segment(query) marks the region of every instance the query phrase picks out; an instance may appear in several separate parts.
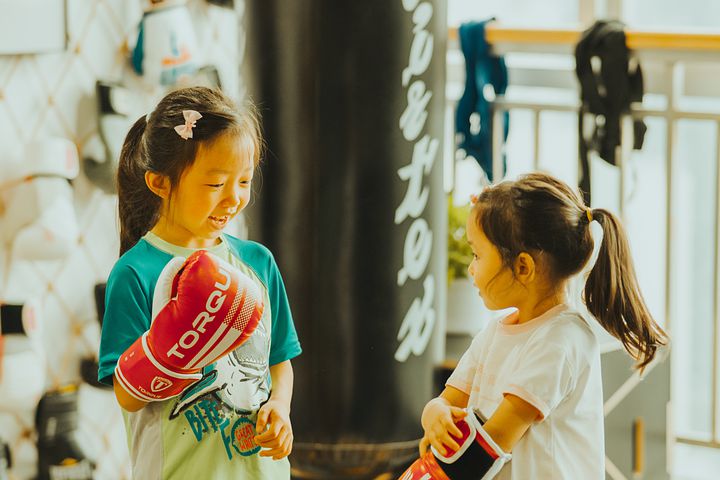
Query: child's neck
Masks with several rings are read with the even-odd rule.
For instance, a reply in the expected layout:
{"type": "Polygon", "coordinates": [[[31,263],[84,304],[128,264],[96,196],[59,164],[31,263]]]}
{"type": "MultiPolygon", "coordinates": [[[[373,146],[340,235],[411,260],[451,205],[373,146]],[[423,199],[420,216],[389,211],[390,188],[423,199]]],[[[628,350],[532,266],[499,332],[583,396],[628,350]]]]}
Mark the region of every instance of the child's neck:
{"type": "Polygon", "coordinates": [[[524,323],[540,316],[556,306],[567,303],[567,296],[563,288],[561,290],[542,295],[528,295],[526,301],[522,304],[517,306],[518,310],[517,319],[518,324],[524,323]]]}
{"type": "Polygon", "coordinates": [[[190,234],[184,235],[175,229],[169,228],[164,222],[159,221],[150,231],[163,240],[173,245],[186,248],[209,248],[221,242],[220,239],[199,238],[191,235],[190,234]]]}

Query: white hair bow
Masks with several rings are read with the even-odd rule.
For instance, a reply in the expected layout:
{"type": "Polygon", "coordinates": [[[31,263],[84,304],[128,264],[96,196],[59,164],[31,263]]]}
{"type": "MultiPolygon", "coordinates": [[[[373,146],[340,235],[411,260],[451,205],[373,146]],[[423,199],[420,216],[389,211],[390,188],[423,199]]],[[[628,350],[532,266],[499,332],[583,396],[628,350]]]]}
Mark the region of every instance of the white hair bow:
{"type": "Polygon", "coordinates": [[[177,133],[184,139],[193,138],[193,129],[196,125],[197,120],[203,116],[198,112],[194,110],[183,110],[183,115],[185,120],[185,124],[176,126],[174,128],[177,133]]]}

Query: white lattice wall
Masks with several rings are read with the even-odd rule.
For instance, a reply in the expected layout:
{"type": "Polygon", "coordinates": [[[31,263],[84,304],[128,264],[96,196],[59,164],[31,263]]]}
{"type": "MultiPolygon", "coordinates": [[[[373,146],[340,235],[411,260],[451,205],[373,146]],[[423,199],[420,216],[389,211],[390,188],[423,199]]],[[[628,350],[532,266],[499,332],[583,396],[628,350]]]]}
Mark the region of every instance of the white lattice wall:
{"type": "MultiPolygon", "coordinates": [[[[65,52],[51,54],[0,56],[0,170],[9,152],[29,141],[56,135],[67,138],[76,144],[81,157],[99,149],[94,82],[98,79],[119,81],[136,86],[138,96],[150,106],[161,92],[141,90],[127,64],[127,41],[134,42],[134,28],[142,15],[143,0],[67,0],[68,45],[65,52]]],[[[96,355],[99,331],[97,324],[93,290],[96,283],[105,281],[118,253],[117,198],[95,188],[82,173],[73,183],[75,208],[81,233],[71,254],[63,261],[23,261],[13,257],[8,245],[0,245],[0,303],[23,303],[34,298],[41,302],[43,313],[40,323],[46,359],[47,389],[54,389],[66,384],[80,382],[79,363],[82,357],[96,355]]],[[[111,392],[80,385],[80,442],[97,465],[96,478],[129,478],[129,468],[124,429],[118,407],[111,392]]],[[[239,69],[242,53],[238,18],[241,13],[238,5],[234,11],[214,6],[199,0],[189,2],[205,65],[212,64],[218,68],[226,91],[235,97],[240,95],[239,69]]],[[[13,479],[33,478],[36,460],[34,423],[35,405],[27,405],[23,412],[0,412],[0,435],[10,441],[15,463],[10,474],[13,479]]]]}

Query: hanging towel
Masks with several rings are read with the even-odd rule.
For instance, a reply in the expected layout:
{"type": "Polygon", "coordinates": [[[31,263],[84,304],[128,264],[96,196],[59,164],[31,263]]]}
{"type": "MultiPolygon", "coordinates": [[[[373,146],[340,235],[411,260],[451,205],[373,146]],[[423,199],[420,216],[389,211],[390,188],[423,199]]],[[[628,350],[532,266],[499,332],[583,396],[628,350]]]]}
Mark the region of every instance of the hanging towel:
{"type": "MultiPolygon", "coordinates": [[[[580,177],[579,184],[585,198],[586,204],[590,205],[590,172],[588,155],[590,151],[595,151],[599,156],[612,165],[616,164],[615,151],[621,140],[620,126],[622,114],[629,113],[631,102],[642,102],[643,94],[643,82],[642,71],[638,61],[630,62],[623,22],[600,20],[584,32],[575,50],[576,64],[576,74],[580,84],[580,94],[581,106],[578,119],[579,135],[580,177]],[[586,139],[584,121],[587,113],[592,115],[592,136],[586,139]],[[601,63],[599,71],[593,70],[592,57],[597,57],[601,63]]],[[[633,125],[634,149],[641,149],[647,127],[641,119],[635,119],[633,125]]]]}
{"type": "MultiPolygon", "coordinates": [[[[508,74],[503,56],[492,55],[485,37],[485,26],[491,19],[479,22],[470,22],[461,25],[458,30],[461,49],[465,59],[466,71],[466,80],[464,92],[458,103],[456,113],[456,137],[459,149],[464,150],[467,156],[472,156],[486,173],[489,180],[493,182],[492,159],[492,123],[493,104],[484,97],[485,86],[491,85],[496,95],[504,94],[508,85],[508,74]]],[[[509,114],[505,111],[502,116],[504,140],[508,137],[509,114]]],[[[505,170],[505,158],[503,154],[503,173],[505,170]]]]}

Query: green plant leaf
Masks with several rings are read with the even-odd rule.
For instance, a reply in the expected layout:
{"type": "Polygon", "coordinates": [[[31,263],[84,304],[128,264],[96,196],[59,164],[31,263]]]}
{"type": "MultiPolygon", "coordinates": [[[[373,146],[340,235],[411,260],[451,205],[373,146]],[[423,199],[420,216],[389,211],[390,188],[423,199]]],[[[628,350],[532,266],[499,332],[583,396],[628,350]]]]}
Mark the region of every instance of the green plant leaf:
{"type": "Polygon", "coordinates": [[[471,205],[469,204],[458,206],[454,205],[452,199],[452,195],[448,195],[448,280],[449,284],[454,278],[468,278],[468,269],[473,257],[472,251],[466,237],[466,222],[471,210],[471,205]]]}

